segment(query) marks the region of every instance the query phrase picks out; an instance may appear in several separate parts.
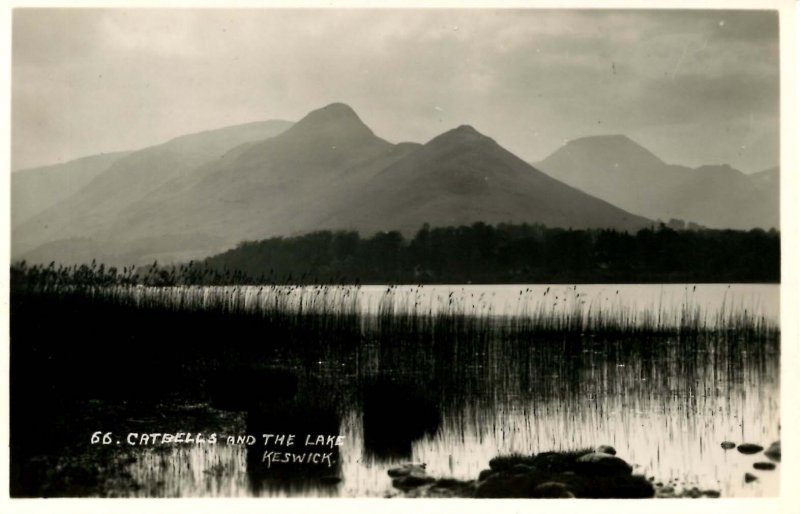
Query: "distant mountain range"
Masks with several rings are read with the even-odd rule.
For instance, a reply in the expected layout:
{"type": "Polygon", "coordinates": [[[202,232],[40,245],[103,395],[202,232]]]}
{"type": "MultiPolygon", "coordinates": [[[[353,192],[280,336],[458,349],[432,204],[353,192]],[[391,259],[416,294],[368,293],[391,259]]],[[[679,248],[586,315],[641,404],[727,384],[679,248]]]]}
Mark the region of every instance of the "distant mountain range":
{"type": "Polygon", "coordinates": [[[469,126],[461,126],[436,137],[426,144],[415,149],[355,188],[319,221],[326,227],[353,227],[365,233],[388,229],[397,229],[410,234],[427,222],[435,226],[449,225],[456,226],[481,221],[493,224],[503,222],[534,222],[549,226],[566,228],[611,227],[621,230],[635,230],[651,224],[649,220],[631,214],[549,177],[501,147],[494,141],[469,126]]]}
{"type": "MultiPolygon", "coordinates": [[[[242,125],[179,137],[162,144],[122,155],[75,193],[48,206],[36,215],[28,217],[12,227],[12,258],[29,255],[32,261],[48,261],[85,262],[86,257],[90,260],[95,248],[103,247],[106,255],[135,260],[143,251],[139,248],[131,248],[132,255],[126,255],[127,249],[113,244],[105,245],[107,234],[111,234],[122,212],[127,208],[176,180],[198,171],[201,165],[219,158],[232,148],[249,142],[274,136],[292,125],[286,121],[267,121],[242,125]]],[[[28,171],[20,171],[12,174],[12,182],[23,180],[28,171]]],[[[73,163],[68,163],[61,170],[71,171],[73,163]]],[[[183,233],[182,238],[192,237],[183,233]]],[[[139,246],[147,247],[146,241],[139,246]]]]}
{"type": "Polygon", "coordinates": [[[11,203],[12,209],[11,216],[12,226],[20,225],[24,221],[76,193],[82,189],[97,176],[108,169],[114,163],[130,152],[115,152],[77,159],[66,163],[21,170],[11,175],[11,203]]]}
{"type": "MultiPolygon", "coordinates": [[[[36,262],[80,263],[95,260],[117,265],[183,261],[211,256],[245,241],[326,229],[355,229],[366,235],[379,231],[398,230],[411,235],[423,225],[445,226],[475,223],[527,222],[566,228],[608,228],[631,231],[653,225],[656,218],[679,217],[711,226],[710,219],[740,227],[748,224],[749,211],[736,218],[721,208],[704,209],[704,191],[723,189],[742,206],[754,195],[766,199],[777,191],[778,171],[770,170],[748,177],[727,167],[687,168],[667,165],[640,146],[621,136],[588,138],[569,143],[534,168],[471,127],[462,126],[439,135],[424,145],[413,143],[392,144],[376,136],[346,104],[332,104],[312,112],[295,124],[281,120],[248,124],[180,137],[163,144],[132,152],[92,157],[45,169],[17,171],[12,175],[15,208],[11,257],[36,262]],[[70,185],[54,191],[44,185],[57,180],[70,185]],[[672,208],[669,198],[680,205],[672,208]]],[[[778,201],[758,215],[767,220],[778,201]]]]}
{"type": "Polygon", "coordinates": [[[687,167],[667,164],[640,145],[623,135],[587,137],[570,141],[535,166],[557,179],[633,213],[655,220],[667,221],[677,219],[711,228],[749,229],[754,228],[779,228],[780,219],[779,198],[779,170],[775,168],[749,176],[726,165],[704,166],[694,169],[687,167]]]}

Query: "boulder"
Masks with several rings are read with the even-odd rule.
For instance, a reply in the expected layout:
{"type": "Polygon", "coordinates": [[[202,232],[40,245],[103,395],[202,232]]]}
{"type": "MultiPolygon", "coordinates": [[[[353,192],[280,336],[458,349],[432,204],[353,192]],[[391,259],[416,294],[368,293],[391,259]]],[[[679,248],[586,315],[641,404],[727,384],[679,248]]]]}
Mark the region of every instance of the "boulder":
{"type": "Polygon", "coordinates": [[[514,465],[509,471],[510,473],[515,474],[526,474],[531,472],[534,468],[531,466],[524,464],[520,463],[514,465]]]}
{"type": "Polygon", "coordinates": [[[421,497],[432,498],[454,498],[471,497],[474,495],[475,487],[474,481],[463,481],[446,478],[436,480],[436,481],[420,495],[421,497]]]}
{"type": "Polygon", "coordinates": [[[571,480],[563,478],[559,480],[564,482],[577,498],[596,498],[600,499],[621,498],[652,498],[655,494],[655,487],[642,475],[609,474],[607,475],[577,475],[571,480]]]}
{"type": "Polygon", "coordinates": [[[434,478],[429,476],[423,472],[414,471],[406,475],[398,477],[393,479],[392,483],[395,488],[405,491],[435,482],[434,478]]]}
{"type": "Polygon", "coordinates": [[[771,444],[768,449],[763,452],[770,460],[781,462],[781,445],[780,441],[776,441],[771,444]]]}
{"type": "Polygon", "coordinates": [[[487,479],[479,483],[475,491],[475,496],[479,498],[529,498],[533,497],[535,488],[540,484],[545,482],[551,479],[551,475],[542,473],[534,469],[526,474],[513,474],[506,472],[499,472],[489,476],[487,479]]]}
{"type": "Polygon", "coordinates": [[[538,484],[533,491],[533,496],[539,498],[575,498],[575,496],[564,483],[551,481],[538,484]]]}
{"type": "Polygon", "coordinates": [[[405,476],[407,476],[413,472],[424,474],[426,473],[426,464],[407,463],[401,465],[401,466],[389,469],[387,473],[391,477],[395,478],[405,476]]]}
{"type": "Polygon", "coordinates": [[[614,447],[609,445],[601,445],[596,448],[596,452],[601,453],[605,453],[611,455],[616,455],[616,451],[614,447]]]}
{"type": "Polygon", "coordinates": [[[489,462],[490,469],[497,472],[502,471],[509,471],[515,466],[520,464],[530,466],[535,466],[535,458],[519,454],[513,454],[509,455],[503,455],[492,458],[489,462]]]}
{"type": "Polygon", "coordinates": [[[534,456],[530,464],[536,468],[536,469],[547,472],[561,472],[573,469],[575,460],[572,456],[563,453],[551,452],[544,452],[534,456]]]}
{"type": "Polygon", "coordinates": [[[496,471],[491,469],[483,469],[479,474],[478,481],[483,481],[487,479],[490,476],[496,473],[496,471]]]}
{"type": "Polygon", "coordinates": [[[691,487],[693,488],[688,489],[683,492],[683,496],[685,497],[694,498],[699,498],[702,496],[702,492],[696,487],[691,487]]]}
{"type": "Polygon", "coordinates": [[[740,453],[747,454],[752,454],[759,453],[765,449],[761,446],[756,444],[750,443],[743,443],[738,446],[737,449],[740,453]]]}
{"type": "Polygon", "coordinates": [[[405,497],[542,498],[652,498],[656,492],[651,482],[644,476],[632,474],[632,467],[622,459],[611,454],[583,449],[565,452],[544,452],[532,457],[517,454],[494,457],[490,463],[491,469],[482,470],[477,481],[465,482],[453,479],[433,479],[426,474],[424,465],[406,464],[390,470],[394,487],[403,490],[405,497]]]}
{"type": "Polygon", "coordinates": [[[576,472],[586,474],[611,476],[620,475],[630,475],[632,472],[632,467],[626,462],[620,458],[606,453],[594,452],[578,458],[576,462],[576,472]]]}
{"type": "Polygon", "coordinates": [[[770,462],[756,462],[753,464],[753,468],[759,470],[774,470],[776,467],[774,463],[770,462]]]}
{"type": "Polygon", "coordinates": [[[396,488],[406,492],[424,485],[430,484],[436,481],[434,478],[426,474],[426,464],[419,464],[407,463],[395,468],[388,470],[387,474],[393,478],[392,484],[396,488]]]}

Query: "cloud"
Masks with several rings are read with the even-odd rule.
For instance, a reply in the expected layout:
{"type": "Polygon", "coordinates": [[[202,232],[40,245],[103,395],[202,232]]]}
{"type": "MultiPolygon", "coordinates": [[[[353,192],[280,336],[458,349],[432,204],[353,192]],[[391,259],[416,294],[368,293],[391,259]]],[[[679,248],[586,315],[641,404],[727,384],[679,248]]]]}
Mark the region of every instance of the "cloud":
{"type": "MultiPolygon", "coordinates": [[[[260,119],[297,119],[318,106],[338,100],[351,104],[378,135],[393,141],[425,141],[458,124],[469,122],[524,158],[541,158],[566,139],[600,131],[629,134],[652,133],[654,126],[681,125],[685,131],[672,133],[679,143],[709,136],[709,130],[752,119],[761,124],[777,124],[778,66],[777,17],[771,12],[693,11],[463,10],[259,9],[155,9],[19,9],[14,11],[13,58],[13,167],[41,164],[97,152],[143,147],[184,133],[260,119]]],[[[718,151],[698,149],[691,159],[721,160],[718,151]]],[[[658,138],[656,152],[681,147],[658,138]]],[[[722,138],[734,145],[723,129],[722,138]]]]}

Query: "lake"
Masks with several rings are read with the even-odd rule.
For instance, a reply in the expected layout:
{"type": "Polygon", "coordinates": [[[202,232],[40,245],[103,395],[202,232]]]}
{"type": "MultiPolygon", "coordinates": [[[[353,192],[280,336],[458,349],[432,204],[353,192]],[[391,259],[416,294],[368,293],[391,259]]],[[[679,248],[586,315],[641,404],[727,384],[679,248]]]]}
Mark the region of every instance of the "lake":
{"type": "MultiPolygon", "coordinates": [[[[499,454],[579,449],[606,444],[661,488],[713,490],[724,496],[777,496],[780,470],[758,471],[752,465],[767,458],[762,454],[746,455],[720,447],[723,441],[756,443],[765,447],[780,439],[780,337],[742,329],[749,323],[779,324],[779,286],[756,284],[665,285],[331,286],[124,288],[70,302],[67,322],[55,317],[62,311],[47,304],[30,308],[32,321],[15,305],[12,341],[55,339],[24,330],[63,327],[84,335],[87,355],[111,351],[106,366],[85,366],[85,358],[48,349],[54,378],[67,369],[72,381],[88,374],[91,387],[64,393],[70,402],[55,401],[48,423],[73,427],[76,463],[100,459],[110,476],[85,495],[161,497],[212,496],[396,496],[387,470],[407,462],[425,463],[430,476],[472,480],[499,454]],[[339,445],[318,450],[330,460],[299,466],[264,460],[264,453],[309,450],[308,446],[263,445],[261,434],[342,436],[339,445]],[[127,445],[126,434],[178,432],[218,433],[219,444],[127,445]],[[81,426],[120,434],[120,446],[86,448],[81,426]],[[582,321],[563,330],[533,331],[512,323],[527,318],[582,321]],[[671,329],[652,334],[608,329],[595,320],[618,319],[620,327],[644,324],[671,329]],[[86,332],[81,316],[94,320],[101,313],[109,328],[86,332]],[[255,435],[255,444],[227,444],[224,435],[255,435]],[[135,376],[135,396],[120,384],[135,376]],[[293,316],[273,318],[269,312],[293,312],[293,316]],[[115,344],[105,335],[115,330],[121,335],[115,344]],[[316,321],[318,312],[332,312],[336,315],[316,321]],[[121,310],[109,307],[110,298],[121,303],[121,310]],[[98,397],[97,384],[107,385],[98,397]]],[[[29,382],[30,390],[51,385],[29,382]]]]}
{"type": "MultiPolygon", "coordinates": [[[[327,386],[340,392],[339,430],[346,442],[339,449],[341,483],[334,487],[271,482],[255,487],[248,471],[247,448],[232,446],[181,448],[169,453],[154,453],[130,467],[135,478],[163,483],[157,494],[166,496],[193,495],[202,496],[297,495],[384,496],[393,492],[386,470],[402,462],[424,462],[431,475],[473,480],[494,455],[515,452],[526,453],[610,444],[640,473],[677,488],[694,486],[720,491],[723,496],[769,496],[778,494],[779,471],[755,472],[751,465],[759,458],[721,449],[722,441],[753,442],[766,446],[779,438],[779,350],[777,341],[755,347],[720,341],[711,336],[689,344],[670,338],[641,341],[586,341],[566,351],[562,341],[537,341],[524,349],[499,340],[469,350],[449,348],[437,354],[425,348],[382,349],[375,345],[317,362],[318,372],[327,386]],[[412,440],[406,452],[383,452],[365,444],[363,399],[358,391],[377,376],[390,378],[414,391],[422,390],[441,415],[433,430],[412,440]],[[759,476],[752,484],[744,481],[746,471],[759,476]]],[[[482,286],[472,285],[411,287],[363,286],[356,291],[359,310],[376,315],[391,295],[393,312],[440,312],[454,306],[470,314],[521,315],[544,301],[556,309],[566,309],[581,301],[588,307],[658,310],[671,314],[687,302],[702,309],[704,319],[712,326],[718,309],[749,310],[777,323],[779,316],[779,287],[774,285],[697,285],[564,285],[482,286]]],[[[285,291],[295,305],[315,291],[313,287],[291,287],[285,291]]],[[[252,303],[258,288],[250,288],[246,294],[252,303]]],[[[345,293],[328,293],[331,299],[345,293]]],[[[244,420],[240,430],[249,431],[244,420]]]]}

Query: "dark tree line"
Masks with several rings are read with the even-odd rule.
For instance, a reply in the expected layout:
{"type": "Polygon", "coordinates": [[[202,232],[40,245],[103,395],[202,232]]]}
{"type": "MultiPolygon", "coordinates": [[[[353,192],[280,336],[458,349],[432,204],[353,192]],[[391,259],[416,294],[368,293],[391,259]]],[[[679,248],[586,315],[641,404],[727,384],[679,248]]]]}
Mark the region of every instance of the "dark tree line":
{"type": "Polygon", "coordinates": [[[698,230],[675,230],[662,224],[633,234],[611,230],[572,230],[531,225],[502,224],[497,226],[476,223],[470,226],[435,228],[424,225],[410,241],[397,232],[383,232],[364,239],[356,232],[317,232],[295,237],[281,237],[240,244],[237,248],[205,260],[192,269],[213,270],[198,274],[196,282],[204,282],[202,275],[226,276],[228,283],[276,283],[610,283],[729,282],[780,282],[780,237],[778,232],[756,229],[748,231],[702,229],[698,230]]]}

